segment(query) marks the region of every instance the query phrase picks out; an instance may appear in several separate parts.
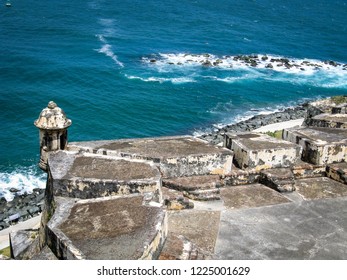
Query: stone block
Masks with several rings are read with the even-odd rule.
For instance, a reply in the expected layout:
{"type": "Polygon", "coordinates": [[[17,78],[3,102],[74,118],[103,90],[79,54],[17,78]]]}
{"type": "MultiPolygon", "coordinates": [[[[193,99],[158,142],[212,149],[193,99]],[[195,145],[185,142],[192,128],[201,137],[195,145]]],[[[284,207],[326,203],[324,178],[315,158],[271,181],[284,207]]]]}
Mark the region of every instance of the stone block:
{"type": "Polygon", "coordinates": [[[230,150],[212,145],[207,142],[200,139],[188,136],[181,136],[177,137],[165,137],[155,138],[133,139],[110,141],[103,141],[87,142],[71,143],[69,147],[70,150],[86,151],[99,154],[134,159],[141,159],[154,162],[159,166],[164,178],[165,177],[171,178],[174,177],[200,175],[215,174],[224,174],[230,172],[232,164],[233,154],[230,150]]]}
{"type": "Polygon", "coordinates": [[[347,130],[328,128],[311,128],[304,127],[300,128],[283,129],[283,139],[299,145],[303,148],[302,156],[302,160],[317,165],[323,165],[333,163],[347,161],[347,130]]]}
{"type": "Polygon", "coordinates": [[[326,168],[326,173],[328,177],[332,179],[342,183],[347,184],[347,163],[345,162],[342,163],[332,164],[327,165],[326,168]]]}
{"type": "Polygon", "coordinates": [[[38,231],[36,230],[17,230],[19,231],[14,231],[10,232],[9,239],[10,237],[11,254],[13,259],[22,260],[27,260],[39,252],[38,239],[38,231]]]}
{"type": "Polygon", "coordinates": [[[226,145],[234,151],[234,161],[241,169],[251,169],[260,170],[272,168],[289,167],[295,164],[300,157],[301,147],[287,141],[281,140],[259,133],[244,133],[240,134],[226,134],[226,145]]]}
{"type": "Polygon", "coordinates": [[[292,171],[296,179],[297,178],[304,178],[321,177],[326,175],[326,167],[323,165],[316,165],[309,163],[299,160],[295,166],[293,166],[292,171]]]}
{"type": "Polygon", "coordinates": [[[234,209],[249,208],[265,206],[291,202],[289,200],[279,193],[261,184],[252,184],[250,185],[243,185],[225,188],[221,188],[221,198],[224,202],[224,206],[228,209],[234,209]]]}
{"type": "Polygon", "coordinates": [[[280,192],[290,192],[295,191],[295,188],[294,175],[291,169],[289,168],[278,168],[274,169],[262,170],[261,175],[260,182],[263,184],[280,192]]]}
{"type": "Polygon", "coordinates": [[[118,260],[157,259],[165,241],[167,234],[167,216],[165,210],[157,203],[148,203],[142,195],[127,196],[100,198],[96,199],[78,200],[70,198],[56,198],[56,202],[57,206],[54,214],[47,225],[47,244],[58,259],[88,259],[99,260],[104,259],[109,260],[113,259],[118,260]]]}
{"type": "Polygon", "coordinates": [[[347,186],[341,183],[335,181],[326,177],[321,177],[319,178],[308,178],[296,180],[295,184],[296,190],[305,200],[311,200],[327,198],[334,198],[343,196],[347,196],[347,186]]]}
{"type": "Polygon", "coordinates": [[[135,193],[140,193],[152,195],[154,200],[158,202],[162,202],[161,191],[161,176],[157,167],[152,163],[147,163],[142,160],[138,160],[110,157],[94,154],[60,151],[51,155],[48,160],[49,166],[49,179],[55,196],[60,196],[73,197],[85,199],[110,196],[115,195],[125,195],[135,193]]]}
{"type": "Polygon", "coordinates": [[[347,114],[322,114],[315,116],[307,120],[307,125],[311,127],[318,127],[337,128],[346,129],[347,127],[347,114]]]}
{"type": "Polygon", "coordinates": [[[219,189],[221,186],[221,178],[217,175],[201,175],[199,176],[195,176],[172,178],[163,180],[163,185],[169,188],[175,189],[181,191],[182,191],[183,195],[191,199],[196,200],[200,200],[204,201],[211,200],[220,200],[219,189]]]}

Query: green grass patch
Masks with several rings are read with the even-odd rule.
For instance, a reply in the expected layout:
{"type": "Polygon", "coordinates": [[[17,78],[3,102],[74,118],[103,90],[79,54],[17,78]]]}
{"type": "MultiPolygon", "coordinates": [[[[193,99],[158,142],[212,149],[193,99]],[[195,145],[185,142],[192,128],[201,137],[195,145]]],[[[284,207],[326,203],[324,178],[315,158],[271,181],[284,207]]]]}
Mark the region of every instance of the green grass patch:
{"type": "Polygon", "coordinates": [[[283,130],[277,130],[279,131],[271,132],[267,132],[264,134],[266,134],[277,139],[282,139],[283,130]]]}
{"type": "Polygon", "coordinates": [[[11,253],[10,246],[7,247],[0,250],[0,254],[6,256],[10,258],[11,257],[11,253]]]}
{"type": "Polygon", "coordinates": [[[347,103],[347,96],[334,96],[329,99],[337,105],[345,103],[347,103]]]}

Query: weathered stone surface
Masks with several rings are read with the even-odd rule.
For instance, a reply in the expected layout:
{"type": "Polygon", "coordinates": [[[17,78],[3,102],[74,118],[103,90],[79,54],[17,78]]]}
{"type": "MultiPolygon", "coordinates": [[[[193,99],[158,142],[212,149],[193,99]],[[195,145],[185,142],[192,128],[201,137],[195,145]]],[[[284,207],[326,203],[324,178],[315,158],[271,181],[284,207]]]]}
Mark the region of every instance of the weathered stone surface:
{"type": "Polygon", "coordinates": [[[48,247],[49,246],[45,246],[40,252],[32,257],[31,260],[58,260],[56,256],[53,253],[48,247]]]}
{"type": "Polygon", "coordinates": [[[217,175],[202,175],[200,176],[195,176],[183,177],[164,179],[163,181],[163,185],[169,188],[175,189],[181,191],[187,197],[191,199],[198,200],[216,200],[220,199],[219,193],[219,189],[222,183],[220,177],[217,175]]]}
{"type": "Polygon", "coordinates": [[[325,177],[319,178],[309,178],[296,180],[295,184],[296,190],[305,200],[310,200],[328,198],[334,198],[343,196],[347,196],[347,186],[343,184],[330,179],[325,177]]]}
{"type": "Polygon", "coordinates": [[[163,200],[165,205],[166,205],[168,210],[175,210],[190,209],[194,208],[194,203],[190,201],[189,200],[189,199],[183,196],[182,192],[164,187],[162,187],[163,200]]]}
{"type": "Polygon", "coordinates": [[[168,217],[169,223],[169,234],[181,235],[197,246],[202,250],[207,253],[213,254],[219,227],[220,213],[219,211],[204,211],[186,210],[180,211],[170,212],[168,217]]]}
{"type": "Polygon", "coordinates": [[[214,146],[203,140],[188,136],[180,137],[166,137],[156,138],[134,139],[119,140],[113,141],[101,141],[73,143],[70,145],[70,149],[87,151],[105,155],[123,157],[125,158],[150,160],[158,164],[164,177],[173,177],[197,175],[216,174],[224,174],[231,170],[233,154],[230,150],[214,146]]]}
{"type": "Polygon", "coordinates": [[[208,256],[205,256],[204,252],[194,244],[184,237],[185,236],[179,235],[169,234],[162,250],[159,257],[159,260],[202,260],[208,258],[208,256]]]}
{"type": "Polygon", "coordinates": [[[265,185],[280,192],[290,192],[295,191],[295,188],[294,175],[291,169],[289,168],[275,168],[277,169],[273,169],[263,170],[261,173],[260,182],[265,185]]]}
{"type": "Polygon", "coordinates": [[[14,259],[23,260],[30,259],[36,254],[39,252],[38,239],[38,230],[20,230],[16,231],[12,231],[10,234],[10,242],[12,258],[14,259]]]}
{"type": "Polygon", "coordinates": [[[223,181],[225,186],[234,186],[239,185],[252,184],[257,183],[260,177],[260,171],[255,169],[251,169],[243,170],[235,166],[234,165],[232,171],[224,176],[223,181]]]}
{"type": "Polygon", "coordinates": [[[307,120],[307,125],[311,127],[318,127],[337,128],[346,129],[347,127],[347,114],[322,114],[315,116],[307,120]]]}
{"type": "Polygon", "coordinates": [[[341,163],[327,165],[326,170],[327,176],[332,179],[342,183],[347,184],[347,163],[345,162],[341,163]]]}
{"type": "Polygon", "coordinates": [[[259,133],[245,133],[241,134],[226,134],[226,147],[231,148],[234,152],[234,159],[238,166],[243,169],[254,168],[257,170],[272,168],[287,167],[291,166],[296,163],[300,155],[301,149],[299,146],[286,141],[281,140],[259,133]]]}
{"type": "Polygon", "coordinates": [[[153,193],[153,199],[159,202],[161,201],[161,177],[158,169],[154,164],[136,160],[109,158],[100,155],[90,154],[78,154],[71,152],[60,151],[51,155],[49,159],[49,165],[50,179],[53,183],[53,187],[54,195],[75,197],[84,199],[109,196],[121,194],[142,193],[153,193]]]}
{"type": "Polygon", "coordinates": [[[215,251],[214,259],[229,260],[243,260],[247,259],[264,260],[274,260],[278,259],[291,260],[295,259],[299,260],[314,259],[330,260],[347,259],[347,250],[346,246],[347,238],[347,197],[340,197],[340,198],[305,201],[298,203],[284,203],[271,206],[241,209],[229,211],[223,211],[221,214],[221,223],[215,251]]]}
{"type": "Polygon", "coordinates": [[[165,211],[160,207],[148,205],[144,204],[144,197],[140,195],[132,195],[134,196],[95,199],[74,201],[74,199],[62,198],[58,198],[56,212],[48,224],[47,234],[49,247],[59,259],[155,259],[157,258],[167,236],[167,219],[165,211]]]}
{"type": "Polygon", "coordinates": [[[250,185],[243,185],[225,188],[221,188],[221,198],[224,202],[224,206],[229,209],[233,209],[248,208],[257,207],[282,203],[287,203],[291,201],[289,200],[277,192],[263,185],[259,184],[254,184],[250,185]]]}
{"type": "Polygon", "coordinates": [[[305,178],[320,177],[325,176],[326,172],[326,167],[323,165],[316,165],[301,161],[302,160],[299,160],[296,165],[293,166],[292,170],[295,177],[296,178],[305,178]]]}
{"type": "Polygon", "coordinates": [[[283,134],[283,139],[299,145],[303,148],[302,156],[302,160],[303,160],[316,165],[322,165],[337,162],[347,161],[347,130],[340,129],[324,128],[309,128],[303,127],[301,128],[284,129],[283,134]]]}

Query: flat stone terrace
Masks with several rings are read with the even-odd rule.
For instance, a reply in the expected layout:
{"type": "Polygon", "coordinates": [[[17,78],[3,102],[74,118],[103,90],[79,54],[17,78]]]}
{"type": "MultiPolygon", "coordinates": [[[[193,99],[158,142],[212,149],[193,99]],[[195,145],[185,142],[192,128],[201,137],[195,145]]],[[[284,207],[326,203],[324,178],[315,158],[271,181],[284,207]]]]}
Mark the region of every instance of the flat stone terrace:
{"type": "Polygon", "coordinates": [[[242,185],[233,187],[221,188],[221,200],[215,201],[195,201],[194,209],[169,212],[169,224],[168,239],[163,248],[161,259],[189,259],[187,251],[177,249],[183,244],[170,241],[177,240],[177,236],[183,236],[186,244],[191,243],[190,247],[195,249],[190,253],[194,257],[198,256],[208,259],[222,259],[226,260],[253,259],[259,260],[272,259],[299,259],[347,259],[347,186],[325,177],[296,179],[295,181],[296,192],[280,193],[261,184],[242,185]]]}
{"type": "Polygon", "coordinates": [[[127,260],[138,259],[153,259],[157,258],[166,238],[167,232],[167,219],[166,214],[160,204],[146,204],[143,196],[139,195],[128,196],[82,200],[77,200],[69,198],[57,198],[57,207],[55,213],[49,223],[47,231],[48,241],[48,245],[59,259],[123,259],[127,260]]]}

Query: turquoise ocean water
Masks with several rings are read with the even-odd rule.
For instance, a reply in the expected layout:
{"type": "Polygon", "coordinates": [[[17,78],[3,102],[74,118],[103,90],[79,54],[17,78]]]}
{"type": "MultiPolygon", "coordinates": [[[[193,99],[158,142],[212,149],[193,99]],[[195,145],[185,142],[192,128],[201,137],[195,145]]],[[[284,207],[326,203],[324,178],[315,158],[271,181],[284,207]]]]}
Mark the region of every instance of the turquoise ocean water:
{"type": "Polygon", "coordinates": [[[204,0],[129,0],[117,1],[95,0],[91,1],[81,0],[68,1],[64,0],[37,1],[13,0],[10,8],[5,6],[6,1],[0,0],[0,145],[0,195],[11,199],[10,187],[14,187],[24,192],[36,187],[45,187],[45,175],[36,167],[39,154],[38,131],[32,123],[50,100],[54,100],[67,114],[73,123],[69,130],[69,141],[125,138],[187,134],[199,134],[213,126],[228,124],[256,113],[272,111],[304,101],[337,94],[347,94],[347,51],[347,2],[342,0],[275,0],[218,0],[214,1],[204,0]],[[265,62],[254,67],[234,60],[235,55],[252,55],[271,58],[283,57],[300,66],[288,69],[277,63],[273,63],[274,68],[267,68],[265,62]],[[205,60],[218,61],[222,63],[212,67],[201,65],[205,60]],[[326,61],[336,61],[338,66],[329,65],[326,61]]]}

